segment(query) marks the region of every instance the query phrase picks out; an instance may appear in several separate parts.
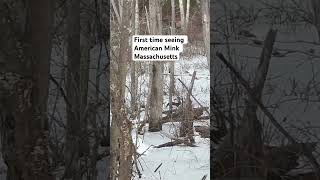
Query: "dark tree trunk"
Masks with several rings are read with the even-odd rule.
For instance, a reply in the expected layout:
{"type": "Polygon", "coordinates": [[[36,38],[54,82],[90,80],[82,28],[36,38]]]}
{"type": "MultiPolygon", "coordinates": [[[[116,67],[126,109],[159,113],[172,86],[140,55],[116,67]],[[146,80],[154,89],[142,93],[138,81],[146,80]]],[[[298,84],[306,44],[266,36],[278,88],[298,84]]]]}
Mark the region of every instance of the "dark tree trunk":
{"type": "Polygon", "coordinates": [[[0,4],[2,18],[8,18],[9,13],[13,13],[19,21],[1,21],[1,35],[7,40],[1,40],[0,51],[9,53],[0,54],[2,62],[0,86],[0,91],[2,122],[2,142],[4,159],[8,167],[7,179],[14,180],[49,180],[53,179],[49,167],[49,161],[48,148],[49,136],[47,112],[47,105],[49,82],[49,65],[51,54],[51,43],[52,5],[53,1],[45,0],[28,0],[24,4],[17,2],[12,3],[13,7],[9,7],[4,3],[0,4]]]}
{"type": "Polygon", "coordinates": [[[80,50],[80,0],[71,0],[67,2],[68,9],[67,16],[67,42],[68,46],[67,51],[68,60],[67,69],[67,74],[66,91],[68,99],[70,103],[67,106],[67,128],[66,132],[65,165],[65,178],[75,180],[80,179],[79,168],[79,148],[80,136],[79,131],[81,127],[80,116],[80,59],[81,55],[80,50]]]}

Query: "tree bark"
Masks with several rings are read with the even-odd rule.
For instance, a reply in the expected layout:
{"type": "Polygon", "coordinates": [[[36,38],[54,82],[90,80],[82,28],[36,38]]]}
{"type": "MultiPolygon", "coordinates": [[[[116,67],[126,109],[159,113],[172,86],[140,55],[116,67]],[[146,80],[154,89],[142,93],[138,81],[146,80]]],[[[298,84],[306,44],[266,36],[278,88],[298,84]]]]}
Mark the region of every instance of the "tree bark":
{"type": "MultiPolygon", "coordinates": [[[[150,111],[149,116],[150,114],[149,125],[149,131],[159,131],[163,128],[160,122],[162,117],[162,113],[163,93],[163,77],[162,79],[163,63],[161,62],[153,62],[151,68],[152,69],[150,77],[151,78],[150,95],[150,108],[149,106],[150,111]]],[[[149,3],[150,26],[150,33],[153,35],[161,34],[161,22],[158,18],[157,20],[157,13],[156,15],[157,10],[159,13],[160,6],[159,2],[155,0],[150,0],[149,3]]]]}
{"type": "MultiPolygon", "coordinates": [[[[137,101],[138,87],[138,76],[136,72],[137,70],[137,66],[138,62],[132,61],[131,64],[131,102],[131,109],[133,117],[134,119],[137,115],[138,107],[137,101]]],[[[134,28],[134,34],[137,35],[139,34],[139,1],[137,0],[135,0],[134,9],[135,9],[134,28]]]]}
{"type": "Polygon", "coordinates": [[[185,15],[184,4],[184,0],[179,0],[180,17],[181,27],[184,34],[186,31],[185,15]]]}
{"type": "Polygon", "coordinates": [[[14,16],[20,21],[8,21],[9,14],[0,17],[5,19],[0,24],[1,28],[0,33],[7,39],[3,42],[1,38],[0,49],[0,57],[2,65],[0,79],[0,99],[1,113],[4,121],[9,129],[8,134],[2,134],[4,139],[2,143],[4,150],[4,159],[8,166],[8,170],[7,179],[14,180],[49,180],[53,179],[49,167],[49,156],[48,152],[49,134],[47,112],[47,104],[49,84],[49,75],[51,51],[51,34],[53,2],[48,0],[29,0],[24,4],[14,1],[9,8],[6,3],[1,2],[0,7],[1,11],[0,15],[11,12],[10,16],[14,16]],[[25,26],[26,21],[28,26],[25,26]],[[23,13],[28,12],[28,14],[23,13]]]}
{"type": "Polygon", "coordinates": [[[185,24],[186,24],[185,27],[186,31],[188,29],[190,12],[190,0],[187,0],[186,5],[186,15],[185,19],[186,17],[185,24]]]}
{"type": "MultiPolygon", "coordinates": [[[[170,62],[169,66],[170,76],[169,93],[169,110],[172,111],[172,103],[174,92],[175,83],[173,82],[175,81],[174,76],[174,62],[170,62]]],[[[176,8],[175,4],[175,0],[171,0],[171,35],[175,35],[175,29],[176,17],[175,8],[176,8]]]]}
{"type": "Polygon", "coordinates": [[[35,84],[33,87],[32,97],[33,103],[33,115],[30,117],[31,123],[29,131],[32,134],[30,138],[32,138],[30,143],[33,148],[31,152],[32,156],[24,162],[30,162],[31,166],[25,165],[23,174],[27,174],[29,168],[33,171],[23,179],[27,180],[32,179],[38,180],[43,179],[53,179],[53,177],[50,173],[49,166],[48,148],[49,140],[49,132],[47,112],[47,105],[49,85],[50,60],[51,58],[51,37],[52,39],[51,30],[53,7],[52,2],[48,0],[30,0],[31,14],[31,36],[32,52],[34,60],[33,65],[33,79],[35,80],[35,84]]]}
{"type": "Polygon", "coordinates": [[[80,97],[81,92],[80,91],[81,87],[80,82],[80,64],[81,64],[80,60],[81,56],[80,47],[80,0],[71,0],[67,2],[68,9],[67,20],[67,44],[68,42],[67,53],[68,58],[67,67],[67,76],[66,91],[69,102],[70,100],[70,105],[66,107],[67,111],[67,121],[65,157],[65,178],[75,180],[80,179],[80,175],[79,156],[80,132],[81,126],[80,116],[81,102],[80,97]]]}
{"type": "Polygon", "coordinates": [[[128,40],[130,36],[129,28],[132,12],[130,8],[131,6],[131,0],[125,0],[121,3],[120,10],[122,19],[119,25],[120,33],[120,45],[118,53],[116,56],[112,56],[111,83],[111,103],[112,105],[111,110],[112,114],[111,133],[111,156],[110,179],[113,180],[131,180],[132,172],[132,153],[133,155],[132,147],[133,147],[131,135],[131,122],[127,118],[127,114],[125,104],[125,89],[127,70],[129,57],[129,45],[128,40]]]}
{"type": "MultiPolygon", "coordinates": [[[[88,93],[89,95],[88,88],[90,68],[90,51],[94,44],[95,38],[94,40],[94,35],[96,32],[92,30],[92,19],[94,19],[94,14],[87,10],[82,10],[80,17],[80,56],[81,54],[80,61],[80,92],[79,96],[80,102],[80,112],[81,134],[79,148],[79,156],[84,158],[86,162],[90,151],[88,128],[88,116],[92,116],[87,113],[95,113],[88,111],[88,93]]],[[[81,5],[81,9],[89,8],[89,9],[96,10],[94,6],[94,0],[88,0],[83,4],[81,5]]],[[[98,22],[95,22],[95,26],[98,27],[98,22]]]]}
{"type": "Polygon", "coordinates": [[[201,0],[200,4],[202,13],[202,20],[203,28],[202,26],[203,32],[203,37],[205,53],[206,55],[209,67],[210,67],[210,23],[209,4],[209,0],[201,0]]]}

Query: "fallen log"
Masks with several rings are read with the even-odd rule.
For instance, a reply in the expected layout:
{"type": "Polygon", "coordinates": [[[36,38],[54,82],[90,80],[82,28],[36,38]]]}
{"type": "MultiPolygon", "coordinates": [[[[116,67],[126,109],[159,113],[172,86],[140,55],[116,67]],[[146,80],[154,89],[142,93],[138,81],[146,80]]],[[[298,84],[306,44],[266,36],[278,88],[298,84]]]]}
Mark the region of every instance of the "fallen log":
{"type": "Polygon", "coordinates": [[[169,142],[153,147],[156,148],[170,147],[182,144],[185,144],[187,146],[194,147],[198,147],[195,145],[193,145],[192,141],[191,143],[189,139],[185,138],[183,139],[175,139],[169,142]]]}
{"type": "Polygon", "coordinates": [[[177,145],[184,143],[184,141],[182,140],[178,139],[170,142],[168,142],[154,147],[156,148],[169,147],[177,145]]]}

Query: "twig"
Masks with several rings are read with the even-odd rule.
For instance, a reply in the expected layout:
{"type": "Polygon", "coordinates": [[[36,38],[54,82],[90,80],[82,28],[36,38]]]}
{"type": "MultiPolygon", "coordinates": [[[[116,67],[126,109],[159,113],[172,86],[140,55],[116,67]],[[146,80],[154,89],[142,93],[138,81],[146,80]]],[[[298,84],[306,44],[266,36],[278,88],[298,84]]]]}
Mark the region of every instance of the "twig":
{"type": "Polygon", "coordinates": [[[64,90],[53,76],[50,74],[49,77],[52,82],[57,86],[61,93],[65,101],[70,108],[71,106],[71,104],[68,99],[64,90]]]}
{"type": "Polygon", "coordinates": [[[161,167],[163,163],[158,164],[160,165],[153,171],[155,172],[161,167]]]}
{"type": "Polygon", "coordinates": [[[201,179],[202,180],[206,180],[207,176],[208,175],[204,175],[201,179]]]}

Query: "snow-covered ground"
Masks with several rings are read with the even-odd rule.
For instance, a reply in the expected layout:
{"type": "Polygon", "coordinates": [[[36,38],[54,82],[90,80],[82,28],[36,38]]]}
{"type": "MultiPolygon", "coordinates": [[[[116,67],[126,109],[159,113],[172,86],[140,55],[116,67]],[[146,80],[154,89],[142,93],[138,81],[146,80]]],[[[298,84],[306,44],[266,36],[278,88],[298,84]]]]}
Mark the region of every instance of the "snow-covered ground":
{"type": "MultiPolygon", "coordinates": [[[[194,180],[201,179],[205,175],[209,176],[210,172],[210,165],[209,161],[210,157],[209,144],[209,140],[196,136],[195,139],[196,143],[194,144],[198,147],[178,146],[159,148],[155,148],[152,146],[162,144],[171,141],[168,134],[172,135],[172,130],[176,128],[175,126],[170,123],[163,124],[163,131],[154,133],[146,132],[143,136],[139,135],[138,138],[138,145],[137,153],[142,154],[139,160],[140,170],[142,174],[141,180],[175,180],[179,179],[188,180],[194,180]],[[162,164],[158,169],[157,168],[161,163],[162,164]]],[[[139,179],[136,175],[135,180],[139,179]]],[[[133,133],[137,132],[134,129],[133,133]]],[[[135,143],[135,136],[134,141],[135,143]]]]}
{"type": "MultiPolygon", "coordinates": [[[[202,138],[195,132],[195,147],[191,147],[183,145],[179,145],[171,147],[155,148],[155,146],[172,141],[171,139],[176,137],[177,131],[179,128],[179,123],[173,123],[171,122],[163,124],[161,132],[145,132],[144,135],[138,135],[135,127],[132,132],[133,140],[137,147],[137,151],[140,155],[138,161],[138,167],[141,172],[142,176],[140,179],[136,173],[134,179],[137,180],[176,180],[180,179],[187,180],[195,180],[200,179],[205,176],[210,180],[210,139],[202,138]]],[[[194,87],[192,93],[202,106],[209,107],[210,91],[210,74],[206,58],[202,56],[196,56],[191,58],[183,58],[176,62],[175,63],[175,75],[177,91],[180,93],[180,97],[185,97],[187,92],[178,79],[179,79],[189,86],[193,72],[197,71],[194,87]]],[[[139,82],[145,82],[141,87],[141,93],[147,95],[147,74],[144,76],[139,78],[139,82]]],[[[164,91],[167,92],[169,83],[169,73],[165,73],[164,78],[165,80],[164,91]]],[[[165,110],[168,102],[168,94],[164,92],[164,101],[163,106],[165,110]]],[[[205,120],[203,121],[195,122],[194,125],[202,124],[209,125],[209,120],[205,120]]],[[[194,108],[201,106],[192,98],[194,108]]],[[[144,117],[144,112],[142,112],[140,118],[141,122],[144,117]]],[[[140,122],[136,120],[133,122],[140,122]]],[[[140,99],[146,99],[144,97],[140,99]]]]}

